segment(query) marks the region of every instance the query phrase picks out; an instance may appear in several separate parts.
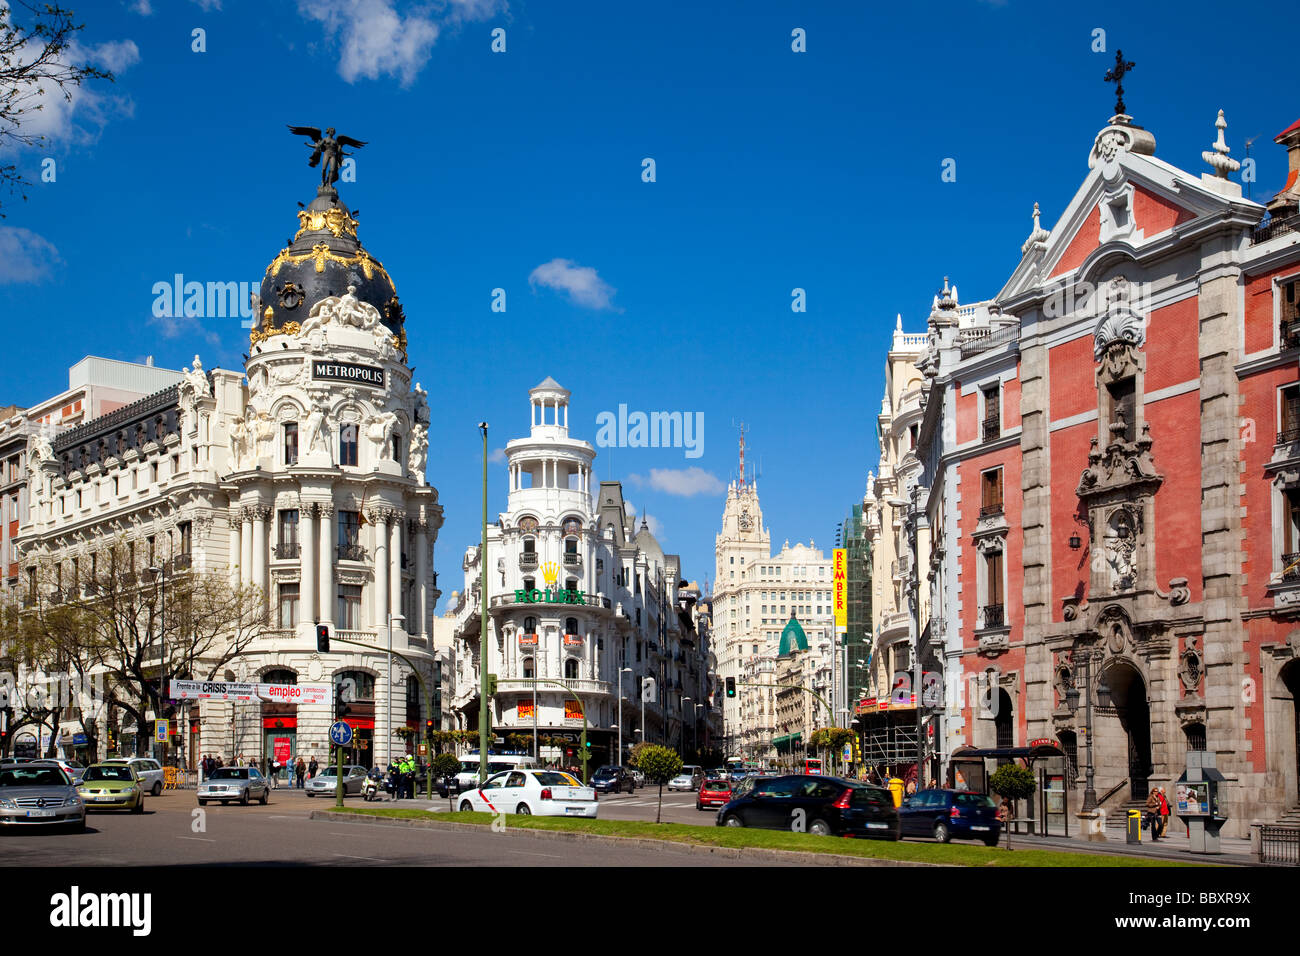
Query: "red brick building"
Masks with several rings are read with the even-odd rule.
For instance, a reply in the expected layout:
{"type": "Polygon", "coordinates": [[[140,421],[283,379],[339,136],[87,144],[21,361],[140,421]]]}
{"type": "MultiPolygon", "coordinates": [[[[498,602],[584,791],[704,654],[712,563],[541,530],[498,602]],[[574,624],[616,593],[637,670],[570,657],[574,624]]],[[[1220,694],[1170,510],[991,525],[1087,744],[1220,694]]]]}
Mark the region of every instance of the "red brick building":
{"type": "Polygon", "coordinates": [[[1300,803],[1300,320],[1300,122],[1276,137],[1289,151],[1289,181],[1267,208],[1243,198],[1222,136],[1201,156],[1211,172],[1190,173],[1155,156],[1155,137],[1121,113],[1096,136],[1082,183],[1050,232],[1035,221],[1018,265],[993,302],[962,308],[946,287],[928,319],[928,347],[916,366],[926,377],[916,479],[917,619],[923,668],[943,673],[947,693],[929,738],[937,758],[926,774],[943,773],[964,750],[1029,748],[1060,757],[1072,811],[1081,807],[1086,749],[1084,700],[1094,698],[1092,737],[1097,791],[1109,813],[1179,778],[1190,748],[1217,751],[1230,835],[1245,836],[1250,823],[1274,821],[1300,803]]]}

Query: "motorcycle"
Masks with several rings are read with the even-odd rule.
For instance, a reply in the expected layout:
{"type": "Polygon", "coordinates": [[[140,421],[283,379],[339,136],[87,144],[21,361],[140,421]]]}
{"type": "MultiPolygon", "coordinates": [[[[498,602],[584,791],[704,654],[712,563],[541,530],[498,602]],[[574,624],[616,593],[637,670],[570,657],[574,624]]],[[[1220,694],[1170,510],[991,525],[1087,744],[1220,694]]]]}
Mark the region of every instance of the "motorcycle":
{"type": "MultiPolygon", "coordinates": [[[[365,778],[362,787],[362,795],[364,800],[368,802],[373,801],[378,799],[378,794],[381,787],[381,775],[377,775],[373,772],[365,778]]],[[[389,789],[386,785],[383,789],[389,789]]]]}

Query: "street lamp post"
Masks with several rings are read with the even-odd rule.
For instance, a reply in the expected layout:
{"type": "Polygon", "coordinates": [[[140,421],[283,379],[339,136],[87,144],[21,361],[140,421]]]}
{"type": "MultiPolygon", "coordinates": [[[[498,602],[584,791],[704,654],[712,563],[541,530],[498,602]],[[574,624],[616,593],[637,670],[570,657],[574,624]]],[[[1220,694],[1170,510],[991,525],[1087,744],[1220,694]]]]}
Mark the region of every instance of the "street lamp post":
{"type": "MultiPolygon", "coordinates": [[[[681,698],[679,705],[679,714],[684,713],[684,707],[685,703],[693,701],[693,698],[686,696],[681,698]]],[[[683,748],[685,743],[685,718],[681,716],[682,732],[682,742],[683,748]]]]}
{"type": "Polygon", "coordinates": [[[619,670],[618,682],[619,694],[618,717],[618,753],[616,761],[617,765],[622,766],[623,762],[622,743],[622,713],[623,691],[622,676],[626,673],[633,673],[633,669],[624,667],[619,670]]]}
{"type": "Polygon", "coordinates": [[[482,439],[482,531],[480,555],[480,568],[481,610],[479,652],[480,672],[480,689],[479,738],[480,751],[479,772],[480,785],[487,779],[490,735],[488,726],[491,712],[488,697],[489,680],[488,665],[488,640],[487,635],[488,619],[487,572],[487,517],[488,513],[487,492],[487,442],[488,422],[479,422],[482,439]]]}
{"type": "MultiPolygon", "coordinates": [[[[165,696],[165,677],[166,663],[165,640],[165,584],[166,574],[165,565],[147,567],[146,571],[158,577],[160,586],[160,629],[159,633],[160,653],[160,665],[158,713],[162,713],[165,696]]],[[[165,760],[166,752],[164,743],[161,762],[165,760]]]]}
{"type": "MultiPolygon", "coordinates": [[[[1085,705],[1086,765],[1086,781],[1082,812],[1096,811],[1098,803],[1095,787],[1092,740],[1093,736],[1091,667],[1094,651],[1090,648],[1082,652],[1082,661],[1084,669],[1085,705]]],[[[1066,692],[1067,701],[1072,711],[1078,706],[1079,690],[1076,684],[1071,680],[1071,685],[1066,692]]],[[[1098,686],[1098,695],[1102,696],[1103,688],[1098,686]]]]}

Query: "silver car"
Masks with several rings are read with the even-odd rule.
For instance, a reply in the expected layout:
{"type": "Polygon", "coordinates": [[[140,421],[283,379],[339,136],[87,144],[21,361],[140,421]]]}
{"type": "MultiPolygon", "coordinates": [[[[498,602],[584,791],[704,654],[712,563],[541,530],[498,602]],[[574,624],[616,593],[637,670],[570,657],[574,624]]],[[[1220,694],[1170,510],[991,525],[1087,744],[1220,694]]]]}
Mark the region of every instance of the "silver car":
{"type": "MultiPolygon", "coordinates": [[[[332,796],[336,793],[338,780],[336,766],[323,767],[317,775],[306,782],[304,788],[308,797],[320,795],[332,796]]],[[[344,795],[353,794],[360,794],[367,772],[365,767],[350,765],[343,767],[344,795]]]]}
{"type": "Polygon", "coordinates": [[[11,764],[0,768],[0,825],[10,826],[24,824],[65,825],[81,831],[85,828],[86,814],[85,804],[67,773],[55,764],[11,764]]]}
{"type": "Polygon", "coordinates": [[[141,781],[143,788],[154,797],[160,796],[164,787],[164,769],[158,761],[151,758],[137,756],[126,758],[108,758],[102,763],[111,764],[128,764],[134,768],[141,781]]]}
{"type": "Polygon", "coordinates": [[[246,806],[255,799],[264,806],[269,802],[270,787],[267,781],[256,768],[240,767],[223,767],[215,769],[198,787],[197,798],[200,806],[206,805],[210,801],[219,801],[224,805],[234,801],[246,806]]]}

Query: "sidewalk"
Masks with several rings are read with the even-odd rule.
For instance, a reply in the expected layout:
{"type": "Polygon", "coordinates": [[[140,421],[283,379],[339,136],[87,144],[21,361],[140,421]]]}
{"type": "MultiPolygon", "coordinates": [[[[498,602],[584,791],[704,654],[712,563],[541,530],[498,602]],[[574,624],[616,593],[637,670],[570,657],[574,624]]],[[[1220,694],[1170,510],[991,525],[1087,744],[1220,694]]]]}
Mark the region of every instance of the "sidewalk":
{"type": "MultiPolygon", "coordinates": [[[[1166,835],[1153,844],[1145,836],[1140,844],[1129,844],[1125,841],[1123,831],[1109,831],[1106,841],[1091,842],[1075,837],[1045,836],[1012,834],[1012,847],[1027,847],[1117,855],[1132,855],[1164,860],[1201,863],[1219,863],[1236,866],[1251,866],[1260,865],[1252,852],[1250,839],[1220,838],[1220,854],[1192,853],[1185,829],[1171,825],[1166,835]]],[[[1000,845],[1006,846],[1005,834],[1000,845]]]]}

